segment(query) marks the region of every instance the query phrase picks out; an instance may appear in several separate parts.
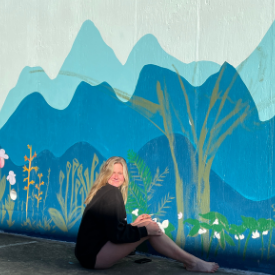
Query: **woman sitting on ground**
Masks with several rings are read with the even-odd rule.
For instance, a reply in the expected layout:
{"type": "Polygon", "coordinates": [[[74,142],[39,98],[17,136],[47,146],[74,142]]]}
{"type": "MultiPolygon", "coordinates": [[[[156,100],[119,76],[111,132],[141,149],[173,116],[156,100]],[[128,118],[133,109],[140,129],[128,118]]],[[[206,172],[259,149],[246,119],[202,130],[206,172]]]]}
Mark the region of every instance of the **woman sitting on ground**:
{"type": "Polygon", "coordinates": [[[157,223],[153,221],[149,215],[145,214],[141,215],[131,224],[127,224],[125,206],[127,200],[128,182],[128,172],[126,163],[124,159],[120,157],[111,157],[104,164],[97,179],[85,201],[86,206],[79,229],[75,250],[75,254],[82,266],[87,268],[102,269],[110,268],[118,261],[126,256],[145,240],[149,240],[153,248],[160,253],[170,258],[174,259],[183,263],[186,269],[190,271],[210,272],[215,272],[218,268],[217,263],[206,262],[184,251],[162,232],[157,223]]]}

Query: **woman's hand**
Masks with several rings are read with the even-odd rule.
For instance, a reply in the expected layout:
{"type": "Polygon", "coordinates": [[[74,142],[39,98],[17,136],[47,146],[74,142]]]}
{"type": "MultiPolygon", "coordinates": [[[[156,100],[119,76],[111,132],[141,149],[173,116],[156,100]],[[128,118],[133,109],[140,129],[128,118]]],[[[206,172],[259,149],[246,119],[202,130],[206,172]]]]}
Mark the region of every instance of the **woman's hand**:
{"type": "Polygon", "coordinates": [[[139,216],[138,216],[136,220],[131,224],[134,226],[135,226],[142,222],[146,220],[151,220],[151,216],[147,214],[143,214],[139,216]]]}
{"type": "Polygon", "coordinates": [[[148,235],[157,235],[159,236],[163,234],[162,230],[160,228],[157,223],[152,221],[153,222],[149,222],[146,226],[147,231],[148,235]]]}

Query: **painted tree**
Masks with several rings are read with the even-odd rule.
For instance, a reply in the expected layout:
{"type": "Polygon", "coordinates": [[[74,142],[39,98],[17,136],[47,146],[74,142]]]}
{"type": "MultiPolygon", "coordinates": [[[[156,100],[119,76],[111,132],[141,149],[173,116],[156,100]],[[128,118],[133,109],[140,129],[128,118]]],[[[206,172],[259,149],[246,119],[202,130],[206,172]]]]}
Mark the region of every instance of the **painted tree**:
{"type": "MultiPolygon", "coordinates": [[[[197,171],[197,180],[198,186],[197,197],[199,208],[199,213],[207,213],[210,209],[210,194],[209,177],[213,161],[219,148],[226,138],[233,133],[234,129],[242,123],[243,123],[249,112],[250,107],[247,103],[243,103],[241,98],[237,102],[233,102],[228,96],[231,89],[236,80],[238,73],[235,74],[225,92],[220,89],[220,84],[225,68],[226,67],[222,67],[211,95],[206,115],[203,122],[201,129],[196,131],[196,121],[194,120],[194,116],[191,111],[188,95],[185,88],[182,80],[177,70],[176,70],[181,87],[185,100],[187,108],[187,112],[191,127],[192,140],[194,141],[198,156],[197,171]],[[225,105],[227,100],[231,105],[231,110],[222,118],[221,113],[225,105]],[[211,124],[209,121],[211,111],[215,121],[211,124]],[[215,109],[214,107],[219,107],[215,109]]],[[[187,131],[182,127],[183,134],[187,131]]]]}
{"type": "MultiPolygon", "coordinates": [[[[129,102],[131,107],[142,115],[144,116],[166,136],[168,140],[172,158],[174,167],[175,179],[176,194],[177,212],[179,213],[181,212],[184,216],[184,205],[182,197],[183,191],[183,181],[180,176],[179,169],[175,154],[174,137],[170,107],[170,102],[168,94],[166,87],[162,90],[160,82],[157,82],[156,88],[158,103],[154,103],[150,101],[140,97],[133,95],[129,102]],[[153,116],[158,115],[156,114],[160,115],[162,122],[160,126],[153,120],[153,116]]],[[[184,247],[185,242],[184,237],[184,231],[183,224],[179,222],[178,226],[178,230],[176,240],[177,243],[184,247]]]]}
{"type": "MultiPolygon", "coordinates": [[[[233,133],[234,129],[244,122],[250,110],[249,104],[243,103],[241,98],[236,102],[232,101],[229,96],[229,93],[236,80],[238,73],[236,72],[232,79],[230,84],[224,92],[220,88],[220,83],[224,74],[225,66],[223,66],[220,71],[214,87],[211,94],[206,114],[202,126],[199,130],[194,119],[194,115],[191,110],[188,96],[183,82],[178,72],[175,68],[179,80],[186,104],[186,109],[191,128],[191,133],[193,141],[194,141],[198,157],[196,170],[197,192],[197,213],[208,213],[210,210],[210,183],[209,181],[211,169],[214,159],[219,148],[226,138],[233,133]],[[222,116],[221,114],[227,102],[231,107],[228,113],[222,116]],[[214,122],[210,122],[210,113],[214,118],[214,122]]],[[[187,132],[182,125],[182,132],[185,133],[187,132]]],[[[205,241],[205,250],[209,244],[205,241]]],[[[194,160],[192,163],[196,163],[194,160]]],[[[205,236],[206,239],[209,236],[205,236]]]]}
{"type": "MultiPolygon", "coordinates": [[[[210,190],[209,177],[214,158],[219,148],[226,138],[233,133],[234,129],[244,121],[248,114],[250,105],[243,103],[241,98],[237,102],[233,102],[228,95],[238,75],[237,72],[232,79],[230,84],[224,92],[220,88],[220,84],[226,66],[223,66],[220,71],[214,87],[210,96],[208,108],[202,125],[199,131],[190,106],[189,98],[182,80],[176,68],[175,69],[183,93],[186,109],[176,110],[171,101],[166,86],[162,87],[158,80],[156,84],[156,89],[158,104],[134,95],[129,102],[131,107],[145,117],[163,133],[167,137],[169,144],[174,167],[174,171],[176,180],[176,193],[177,211],[184,213],[184,200],[182,197],[183,191],[183,181],[180,176],[178,164],[175,155],[173,126],[171,109],[177,118],[179,124],[184,135],[190,138],[190,134],[195,145],[198,160],[196,162],[194,152],[191,161],[193,165],[193,173],[195,176],[197,184],[197,205],[196,214],[210,212],[210,190]],[[188,117],[191,128],[191,135],[189,130],[185,129],[179,115],[179,111],[183,111],[182,117],[186,117],[186,112],[188,117]],[[221,116],[222,112],[226,103],[230,104],[231,108],[229,112],[225,115],[221,116]],[[162,118],[161,123],[158,123],[157,116],[162,118]],[[210,114],[214,118],[214,122],[210,121],[210,114]]],[[[184,237],[183,224],[179,223],[176,241],[184,246],[183,235],[184,237]]],[[[205,240],[205,249],[207,249],[209,244],[205,240]]]]}

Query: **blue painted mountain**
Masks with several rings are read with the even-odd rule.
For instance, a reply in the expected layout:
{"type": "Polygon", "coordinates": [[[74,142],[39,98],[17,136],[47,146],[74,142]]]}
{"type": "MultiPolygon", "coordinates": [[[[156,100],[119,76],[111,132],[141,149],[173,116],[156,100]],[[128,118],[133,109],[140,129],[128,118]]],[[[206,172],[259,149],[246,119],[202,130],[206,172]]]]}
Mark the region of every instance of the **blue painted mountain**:
{"type": "Polygon", "coordinates": [[[125,65],[121,64],[113,51],[103,40],[99,32],[95,26],[91,21],[85,21],[81,28],[69,54],[65,60],[56,79],[51,80],[41,67],[29,68],[31,67],[25,67],[20,75],[16,86],[11,90],[6,99],[0,113],[0,128],[4,125],[10,116],[25,97],[34,92],[40,92],[51,107],[61,110],[68,106],[78,85],[83,81],[93,85],[97,85],[103,82],[109,83],[121,96],[124,101],[128,99],[133,93],[141,71],[144,65],[153,64],[175,71],[172,65],[175,65],[181,74],[191,83],[196,86],[200,85],[211,75],[219,70],[220,66],[213,62],[202,61],[186,64],[169,55],[163,50],[154,36],[149,34],[141,38],[132,50],[125,65]]]}
{"type": "MultiPolygon", "coordinates": [[[[163,134],[164,130],[162,117],[159,112],[152,114],[144,112],[144,108],[135,103],[137,98],[142,98],[157,103],[156,87],[158,80],[164,91],[166,85],[170,103],[171,117],[173,132],[183,134],[182,126],[185,130],[184,135],[188,135],[192,145],[196,144],[191,133],[191,126],[187,115],[185,100],[177,75],[172,71],[152,65],[143,67],[132,101],[125,103],[120,101],[116,96],[112,88],[106,83],[96,86],[91,86],[84,82],[79,85],[69,106],[61,111],[51,108],[39,93],[32,94],[25,98],[6,124],[0,131],[0,144],[16,165],[22,165],[24,156],[28,153],[27,144],[33,145],[33,150],[39,153],[47,149],[58,157],[74,144],[81,141],[89,143],[95,148],[106,158],[116,154],[127,158],[127,150],[131,149],[137,152],[142,146],[151,140],[163,134]],[[149,119],[156,124],[151,123],[149,119]]],[[[194,88],[189,82],[182,78],[190,103],[190,109],[193,115],[193,121],[198,137],[209,106],[210,97],[215,86],[221,93],[216,103],[211,110],[206,126],[210,133],[221,102],[221,97],[230,86],[229,98],[225,103],[220,113],[217,123],[221,122],[218,135],[213,140],[209,149],[217,151],[212,168],[223,180],[245,197],[256,201],[268,199],[275,195],[275,187],[269,183],[274,181],[272,155],[274,150],[272,132],[274,121],[264,122],[259,121],[255,105],[249,92],[236,71],[233,67],[225,63],[219,72],[208,79],[202,86],[194,88]],[[215,147],[220,138],[231,126],[247,107],[249,107],[244,122],[230,132],[220,147],[215,147]],[[237,100],[241,100],[240,111],[225,119],[234,110],[237,100]]],[[[178,153],[186,154],[183,150],[178,153]]]]}
{"type": "MultiPolygon", "coordinates": [[[[274,188],[270,188],[270,183],[274,180],[272,172],[274,165],[272,158],[274,152],[273,141],[274,138],[272,133],[274,125],[274,119],[264,122],[259,121],[257,110],[254,102],[247,88],[234,68],[227,63],[224,63],[219,72],[211,77],[201,86],[195,88],[182,78],[184,86],[189,98],[191,112],[198,139],[207,113],[211,96],[216,87],[219,91],[219,98],[209,113],[209,118],[205,126],[208,132],[204,148],[205,150],[208,143],[211,129],[212,129],[221,104],[221,98],[229,88],[228,98],[223,106],[215,127],[220,130],[213,137],[210,147],[216,155],[213,162],[212,169],[227,183],[244,196],[252,200],[264,200],[274,196],[275,192],[274,188]],[[231,127],[245,112],[247,113],[244,121],[231,131],[231,127]],[[223,143],[217,147],[219,140],[229,131],[223,143]],[[235,109],[239,101],[240,107],[238,113],[235,109]]],[[[187,114],[187,109],[184,96],[178,80],[174,73],[168,70],[163,69],[159,69],[157,74],[150,71],[154,67],[146,66],[142,72],[146,76],[146,81],[140,81],[137,86],[134,96],[144,98],[156,103],[158,102],[156,92],[147,92],[156,90],[156,82],[159,81],[163,90],[166,88],[169,95],[169,102],[172,102],[171,109],[171,119],[174,132],[183,134],[182,127],[192,143],[196,148],[196,144],[192,132],[192,127],[187,114]]],[[[162,125],[162,118],[158,115],[149,118],[158,125],[162,125]]]]}
{"type": "Polygon", "coordinates": [[[55,156],[60,157],[70,147],[74,144],[80,141],[89,143],[100,152],[103,156],[107,158],[113,155],[122,155],[126,156],[129,148],[137,150],[150,139],[150,135],[157,136],[160,132],[144,118],[130,108],[119,100],[117,98],[111,87],[106,83],[96,86],[91,86],[83,81],[79,86],[71,103],[66,109],[60,111],[52,108],[47,103],[39,93],[34,93],[25,98],[0,132],[1,146],[6,150],[12,161],[18,165],[22,165],[24,155],[28,154],[27,144],[33,145],[33,150],[39,153],[45,150],[51,151],[55,156]],[[138,125],[140,132],[137,132],[136,125],[138,125]],[[145,132],[151,135],[140,134],[145,132]]]}
{"type": "Polygon", "coordinates": [[[275,114],[275,93],[274,66],[275,58],[273,53],[275,49],[274,47],[275,43],[275,38],[274,34],[275,28],[275,21],[273,23],[256,49],[252,52],[250,56],[240,64],[237,68],[237,70],[250,92],[257,106],[258,111],[260,119],[263,121],[271,119],[275,114]]]}
{"type": "MultiPolygon", "coordinates": [[[[275,196],[269,199],[261,201],[255,201],[247,199],[235,190],[223,180],[213,171],[210,172],[210,207],[211,211],[219,212],[228,218],[229,223],[234,223],[238,225],[242,224],[241,216],[252,217],[256,219],[263,218],[267,219],[272,218],[275,214],[274,210],[271,206],[275,203],[275,196]]],[[[158,168],[161,173],[168,166],[169,173],[163,182],[163,187],[156,187],[155,195],[153,200],[163,198],[169,191],[172,196],[175,196],[175,178],[173,162],[167,138],[162,136],[152,140],[146,144],[139,150],[138,154],[145,162],[149,166],[153,176],[158,168]]],[[[176,157],[179,168],[180,176],[183,181],[183,198],[185,202],[185,219],[190,218],[195,218],[195,211],[197,204],[196,192],[197,184],[194,180],[193,175],[193,168],[190,159],[192,154],[195,150],[193,146],[187,138],[179,134],[175,134],[175,147],[176,157]],[[182,154],[183,150],[186,153],[182,154]]],[[[166,217],[173,223],[177,223],[176,203],[175,200],[171,203],[171,208],[167,210],[168,213],[166,217]]],[[[196,163],[197,161],[197,154],[195,153],[196,163]]]]}

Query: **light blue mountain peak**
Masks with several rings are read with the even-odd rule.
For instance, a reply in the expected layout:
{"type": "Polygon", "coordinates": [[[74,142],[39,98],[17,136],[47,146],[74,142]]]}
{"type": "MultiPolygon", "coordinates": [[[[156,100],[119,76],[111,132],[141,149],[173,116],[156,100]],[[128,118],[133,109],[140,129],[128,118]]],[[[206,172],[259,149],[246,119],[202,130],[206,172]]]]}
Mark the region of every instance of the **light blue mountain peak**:
{"type": "Polygon", "coordinates": [[[140,39],[136,44],[131,52],[125,65],[126,68],[134,72],[135,71],[140,72],[143,66],[149,64],[153,64],[170,70],[175,71],[173,64],[179,72],[188,82],[194,86],[199,86],[203,84],[209,76],[215,73],[220,69],[220,65],[210,61],[201,61],[188,63],[184,63],[172,56],[165,52],[161,47],[156,37],[151,34],[147,34],[140,39]]]}
{"type": "Polygon", "coordinates": [[[272,118],[275,114],[275,71],[274,67],[275,57],[274,53],[275,51],[275,20],[269,29],[256,49],[252,52],[250,56],[240,64],[237,68],[239,74],[250,92],[257,107],[259,115],[260,120],[264,121],[272,118]]]}
{"type": "Polygon", "coordinates": [[[124,93],[125,97],[121,98],[124,102],[131,97],[135,90],[141,70],[145,65],[152,64],[174,71],[173,64],[182,76],[194,86],[201,86],[209,76],[215,73],[220,69],[220,65],[213,62],[203,61],[186,64],[178,60],[165,52],[161,47],[154,35],[148,34],[141,38],[133,48],[129,56],[125,65],[122,65],[111,48],[104,42],[98,30],[92,21],[87,20],[82,25],[69,53],[62,66],[57,77],[52,80],[49,78],[41,67],[27,67],[22,70],[16,86],[11,90],[6,99],[0,113],[0,128],[4,125],[20,103],[26,96],[34,92],[39,92],[51,107],[61,110],[68,106],[78,86],[83,80],[91,85],[97,85],[103,82],[108,82],[117,93],[118,89],[122,95],[124,93]]]}

